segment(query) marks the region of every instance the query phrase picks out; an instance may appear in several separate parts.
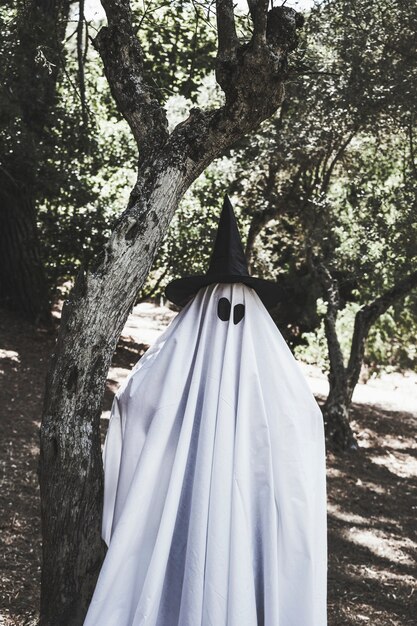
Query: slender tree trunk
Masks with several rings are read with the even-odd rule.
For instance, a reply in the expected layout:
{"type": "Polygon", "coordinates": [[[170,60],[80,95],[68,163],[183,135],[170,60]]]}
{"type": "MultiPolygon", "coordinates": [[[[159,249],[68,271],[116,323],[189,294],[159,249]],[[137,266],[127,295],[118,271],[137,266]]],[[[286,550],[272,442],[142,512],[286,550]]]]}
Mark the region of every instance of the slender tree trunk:
{"type": "Polygon", "coordinates": [[[345,374],[341,370],[329,375],[329,393],[323,408],[323,415],[325,427],[326,438],[329,448],[337,450],[356,450],[358,446],[349,421],[349,410],[351,402],[348,396],[347,383],[345,374]]]}
{"type": "Polygon", "coordinates": [[[345,368],[341,347],[337,336],[336,327],[337,313],[339,309],[339,297],[337,283],[331,276],[330,272],[321,264],[318,270],[326,295],[328,307],[325,319],[325,330],[328,347],[330,364],[329,383],[329,393],[323,408],[323,412],[327,442],[330,447],[341,450],[355,450],[358,446],[349,422],[349,411],[351,406],[353,393],[358,382],[365,352],[366,342],[370,329],[380,316],[394,303],[405,296],[417,286],[417,272],[413,272],[400,281],[372,302],[364,306],[356,313],[348,364],[345,368]]]}
{"type": "Polygon", "coordinates": [[[347,383],[348,377],[344,362],[343,355],[336,329],[336,324],[339,307],[339,295],[337,283],[331,276],[329,271],[321,264],[318,270],[327,298],[328,306],[325,318],[325,331],[328,348],[330,365],[329,380],[329,393],[323,408],[323,414],[327,444],[329,448],[346,450],[347,449],[357,449],[357,444],[353,432],[349,423],[348,412],[349,407],[347,383]]]}
{"type": "Polygon", "coordinates": [[[188,118],[168,134],[165,112],[143,80],[143,53],[135,34],[128,0],[102,0],[108,19],[108,26],[100,31],[95,43],[101,55],[112,93],[120,110],[128,122],[139,148],[139,173],[128,207],[119,220],[95,267],[85,268],[77,279],[75,288],[64,308],[58,341],[49,373],[41,432],[40,478],[42,510],[43,554],[41,609],[41,626],[77,626],[81,624],[92,592],[102,556],[100,536],[102,489],[102,470],[99,440],[100,405],[110,360],[130,309],[146,277],[156,252],[180,199],[191,184],[210,162],[275,111],[282,99],[286,55],[295,45],[295,29],[299,25],[296,12],[285,7],[280,9],[279,42],[270,43],[266,35],[267,1],[261,0],[253,6],[253,41],[251,46],[241,46],[236,35],[232,0],[220,0],[216,6],[219,39],[216,76],[225,93],[227,103],[219,109],[208,111],[192,109],[188,118]]]}

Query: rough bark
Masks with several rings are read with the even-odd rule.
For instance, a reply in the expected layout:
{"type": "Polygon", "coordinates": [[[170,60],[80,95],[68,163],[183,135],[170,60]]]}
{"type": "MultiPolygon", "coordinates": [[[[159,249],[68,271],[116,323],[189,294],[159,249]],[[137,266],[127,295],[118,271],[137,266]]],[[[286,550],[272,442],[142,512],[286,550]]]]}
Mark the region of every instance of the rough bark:
{"type": "Polygon", "coordinates": [[[373,301],[363,306],[356,314],[349,358],[347,366],[344,365],[343,355],[336,331],[336,324],[337,316],[340,305],[337,283],[332,277],[328,269],[319,263],[317,270],[323,286],[328,306],[325,318],[325,332],[327,341],[330,364],[329,381],[329,393],[323,408],[326,436],[329,447],[341,450],[357,450],[357,443],[349,423],[349,411],[351,406],[353,393],[358,382],[363,361],[367,337],[372,326],[382,314],[386,312],[390,306],[405,296],[417,286],[417,272],[413,272],[373,301]]]}
{"type": "Polygon", "coordinates": [[[93,589],[103,553],[100,538],[102,471],[99,438],[100,405],[110,360],[130,309],[146,277],[158,246],[167,230],[171,218],[184,192],[209,163],[244,134],[256,128],[261,121],[273,113],[282,99],[286,57],[289,49],[295,45],[295,30],[298,23],[296,12],[288,8],[282,12],[283,34],[278,42],[253,45],[236,46],[230,2],[217,2],[220,44],[217,65],[217,77],[225,92],[226,104],[215,111],[191,110],[189,118],[168,134],[165,113],[142,78],[142,52],[133,31],[128,0],[102,0],[108,19],[108,26],[100,31],[96,41],[115,100],[130,126],[139,148],[139,172],[127,209],[120,218],[102,254],[93,267],[84,268],[64,309],[57,345],[48,376],[41,435],[40,479],[42,508],[43,551],[41,625],[81,625],[93,589]],[[227,23],[222,11],[228,14],[227,23]]]}
{"type": "Polygon", "coordinates": [[[49,129],[48,120],[55,103],[57,81],[61,67],[61,48],[69,11],[69,0],[32,0],[21,5],[18,11],[16,29],[16,43],[14,47],[9,69],[2,86],[5,102],[9,102],[9,106],[3,113],[3,123],[7,134],[18,136],[18,140],[2,154],[2,167],[0,181],[0,213],[1,217],[0,242],[1,257],[0,270],[0,290],[2,302],[23,313],[34,322],[50,322],[50,312],[49,291],[46,276],[41,264],[41,254],[36,223],[37,178],[39,169],[39,146],[43,145],[49,129]]]}
{"type": "Polygon", "coordinates": [[[350,425],[348,415],[349,405],[347,391],[347,373],[344,361],[342,349],[337,335],[336,324],[340,303],[337,281],[333,279],[327,268],[320,264],[317,268],[318,274],[322,283],[327,301],[327,310],[325,318],[325,333],[327,342],[330,365],[329,378],[329,393],[323,408],[323,414],[327,444],[329,448],[345,450],[350,449],[357,449],[357,443],[350,425]]]}

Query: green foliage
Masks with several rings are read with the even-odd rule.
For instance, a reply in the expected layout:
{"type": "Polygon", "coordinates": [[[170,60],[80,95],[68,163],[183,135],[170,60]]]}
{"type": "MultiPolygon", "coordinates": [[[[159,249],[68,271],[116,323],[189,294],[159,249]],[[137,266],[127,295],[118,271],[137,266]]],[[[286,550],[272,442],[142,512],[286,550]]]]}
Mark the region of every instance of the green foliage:
{"type": "Polygon", "coordinates": [[[30,21],[33,4],[18,2],[14,7],[2,8],[1,15],[5,36],[0,45],[0,64],[7,79],[0,89],[2,170],[29,196],[36,209],[42,255],[51,287],[72,277],[86,254],[93,255],[100,249],[109,231],[114,213],[122,209],[127,198],[127,190],[133,179],[129,172],[121,173],[121,163],[133,169],[135,154],[127,125],[121,121],[111,97],[96,54],[91,47],[84,47],[85,81],[81,87],[79,80],[73,21],[69,20],[68,3],[57,2],[49,23],[43,24],[36,12],[30,21]],[[80,97],[81,89],[85,89],[87,97],[85,104],[80,97]],[[49,41],[49,46],[39,46],[39,41],[49,41]]]}
{"type": "Polygon", "coordinates": [[[417,297],[414,292],[405,301],[394,306],[380,318],[379,322],[371,330],[364,361],[371,373],[378,373],[384,370],[392,371],[396,370],[417,369],[417,349],[415,340],[416,332],[417,306],[417,297]]]}
{"type": "MultiPolygon", "coordinates": [[[[77,45],[78,11],[76,3],[70,15],[61,8],[70,4],[63,1],[56,3],[56,12],[52,17],[60,27],[50,26],[50,47],[38,47],[39,33],[27,21],[27,3],[19,2],[12,6],[0,8],[0,19],[3,36],[0,45],[0,72],[9,79],[0,90],[0,108],[2,168],[27,188],[36,207],[42,254],[51,287],[74,277],[80,264],[94,258],[98,254],[110,232],[113,221],[125,208],[136,174],[136,148],[127,125],[116,108],[103,72],[101,61],[90,42],[100,24],[84,22],[82,40],[83,78],[81,82],[77,45]],[[38,100],[33,98],[32,83],[27,76],[29,70],[34,74],[36,89],[41,85],[48,94],[48,80],[54,73],[50,88],[54,93],[47,107],[41,104],[42,123],[36,124],[35,115],[38,100]],[[31,48],[21,50],[20,32],[30,39],[31,48]],[[26,68],[29,59],[33,59],[33,68],[26,68]]],[[[159,2],[133,3],[140,38],[144,48],[147,77],[161,100],[166,101],[175,119],[175,112],[169,102],[175,96],[195,100],[198,87],[212,69],[211,59],[215,50],[215,30],[208,28],[203,7],[189,2],[159,2]]]]}
{"type": "MultiPolygon", "coordinates": [[[[328,0],[317,5],[309,13],[298,52],[290,65],[286,99],[275,117],[264,123],[258,134],[247,137],[205,171],[185,195],[141,296],[162,294],[166,283],[174,277],[204,272],[209,260],[218,216],[225,191],[232,195],[244,240],[252,230],[257,234],[251,253],[252,274],[277,280],[288,289],[288,298],[272,315],[298,354],[325,367],[322,290],[314,271],[314,259],[321,258],[338,282],[342,302],[338,326],[344,353],[348,353],[354,312],[417,267],[416,175],[415,148],[417,85],[415,80],[417,13],[416,5],[400,0],[328,0]]],[[[28,2],[0,7],[2,38],[0,45],[0,72],[7,77],[0,89],[1,167],[31,189],[36,206],[44,260],[51,286],[73,277],[79,264],[97,256],[118,214],[123,210],[135,178],[136,150],[126,125],[114,105],[97,53],[89,43],[100,23],[83,24],[83,82],[80,78],[76,41],[77,11],[66,14],[69,3],[56,2],[63,36],[51,38],[49,47],[36,48],[36,33],[24,28],[28,2]],[[57,80],[56,93],[46,108],[39,107],[39,95],[46,96],[50,76],[57,80]],[[29,49],[35,51],[31,65],[26,62],[29,49]],[[21,39],[30,45],[23,49],[21,39]]],[[[159,100],[165,103],[171,127],[186,117],[191,106],[212,106],[223,101],[213,77],[216,36],[210,2],[132,1],[138,35],[143,46],[146,76],[159,100]]],[[[416,367],[416,353],[412,347],[417,325],[416,295],[411,295],[383,316],[370,334],[365,361],[372,372],[380,367],[416,367]]],[[[238,29],[244,39],[249,34],[245,16],[240,17],[238,29]]]]}
{"type": "MultiPolygon", "coordinates": [[[[314,260],[318,258],[327,266],[338,283],[341,299],[339,332],[346,356],[353,327],[352,311],[371,301],[417,268],[416,173],[414,152],[416,84],[411,78],[417,59],[415,47],[402,45],[412,41],[417,18],[417,8],[407,3],[370,2],[366,0],[335,0],[319,4],[308,16],[303,42],[287,90],[287,98],[276,117],[265,123],[260,135],[247,141],[237,168],[244,211],[261,228],[252,253],[252,265],[255,272],[282,282],[293,293],[273,316],[299,354],[311,359],[315,351],[318,364],[324,365],[322,313],[315,303],[321,291],[314,269],[314,260]]],[[[367,360],[387,365],[394,360],[399,366],[416,364],[405,345],[410,336],[405,319],[416,329],[415,309],[409,315],[396,316],[397,329],[393,336],[404,338],[403,348],[376,349],[390,333],[382,331],[388,317],[382,318],[369,338],[367,360]]],[[[397,307],[410,307],[407,299],[397,307]]]]}
{"type": "Polygon", "coordinates": [[[216,32],[213,23],[208,17],[203,3],[196,3],[178,0],[169,3],[159,1],[139,2],[135,14],[138,27],[138,36],[144,51],[147,84],[153,85],[161,101],[166,101],[170,95],[179,94],[195,103],[202,80],[213,70],[213,62],[216,50],[216,32]]]}
{"type": "Polygon", "coordinates": [[[101,249],[110,232],[113,221],[126,206],[129,193],[135,181],[135,169],[136,151],[128,126],[117,111],[111,97],[95,51],[89,47],[86,59],[85,87],[87,98],[87,112],[83,114],[79,92],[70,80],[76,73],[76,58],[74,50],[69,50],[66,72],[58,89],[60,107],[55,116],[55,123],[51,130],[51,142],[58,147],[44,165],[40,178],[44,183],[38,206],[38,219],[45,264],[51,284],[55,285],[65,280],[72,279],[81,263],[95,257],[101,249]]]}

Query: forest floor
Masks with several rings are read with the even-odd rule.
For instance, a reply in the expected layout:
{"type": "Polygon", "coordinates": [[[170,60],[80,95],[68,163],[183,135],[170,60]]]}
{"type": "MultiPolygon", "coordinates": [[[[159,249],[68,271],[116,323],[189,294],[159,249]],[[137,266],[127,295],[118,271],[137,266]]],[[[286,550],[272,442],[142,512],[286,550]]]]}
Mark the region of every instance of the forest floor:
{"type": "MultiPolygon", "coordinates": [[[[328,454],[329,587],[328,594],[329,626],[415,626],[417,611],[416,569],[417,547],[416,527],[417,511],[417,376],[410,373],[406,376],[390,375],[359,386],[352,412],[352,423],[359,442],[358,452],[337,455],[328,454]]],[[[53,347],[54,337],[0,310],[0,398],[2,434],[0,442],[0,523],[2,555],[0,565],[1,606],[0,611],[0,626],[32,626],[36,625],[39,596],[41,543],[37,470],[39,443],[38,432],[46,367],[53,347]]],[[[103,431],[108,418],[112,397],[120,381],[173,315],[166,309],[158,309],[150,305],[141,305],[130,318],[114,357],[103,405],[103,431]]],[[[323,400],[326,379],[313,368],[303,368],[319,401],[323,400]]]]}

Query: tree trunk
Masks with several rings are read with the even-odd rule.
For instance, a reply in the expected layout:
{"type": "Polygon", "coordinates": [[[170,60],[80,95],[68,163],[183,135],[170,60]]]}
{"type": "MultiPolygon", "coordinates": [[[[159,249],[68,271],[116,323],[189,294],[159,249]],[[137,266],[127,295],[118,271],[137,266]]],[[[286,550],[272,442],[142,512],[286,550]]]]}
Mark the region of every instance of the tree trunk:
{"type": "Polygon", "coordinates": [[[0,171],[0,304],[21,312],[29,319],[34,322],[49,325],[51,321],[50,304],[46,277],[40,255],[34,207],[31,199],[0,171]]]}
{"type": "Polygon", "coordinates": [[[339,293],[337,282],[333,279],[328,269],[320,262],[315,268],[321,281],[327,302],[327,310],[325,318],[325,332],[328,348],[330,365],[329,380],[329,393],[322,411],[325,427],[326,440],[328,448],[338,450],[357,449],[357,444],[348,419],[349,402],[348,391],[348,377],[344,363],[343,354],[337,334],[336,327],[337,316],[340,304],[339,293]]]}
{"type": "Polygon", "coordinates": [[[59,338],[48,378],[41,441],[40,476],[42,509],[43,555],[41,610],[41,625],[77,625],[82,624],[101,564],[103,548],[99,532],[101,519],[102,479],[101,449],[99,435],[100,408],[108,368],[121,331],[140,287],[146,279],[157,246],[172,214],[188,182],[181,171],[170,170],[167,175],[156,178],[150,187],[147,202],[149,208],[148,216],[139,223],[125,222],[122,231],[108,253],[113,259],[107,270],[80,274],[70,298],[64,307],[59,338]],[[140,253],[134,243],[142,233],[140,253]]]}
{"type": "Polygon", "coordinates": [[[12,52],[2,86],[5,101],[9,105],[2,110],[4,138],[0,182],[0,301],[22,313],[32,321],[49,324],[51,320],[49,297],[49,287],[43,266],[36,221],[36,202],[39,198],[38,171],[46,157],[43,151],[48,143],[51,122],[50,115],[55,105],[57,80],[62,69],[63,41],[69,13],[69,0],[32,0],[19,4],[13,30],[14,38],[12,52]]]}
{"type": "Polygon", "coordinates": [[[339,296],[337,283],[331,276],[330,272],[323,265],[319,265],[317,269],[325,290],[328,306],[325,321],[325,330],[330,360],[329,393],[323,408],[326,436],[329,447],[339,450],[356,450],[358,446],[349,422],[349,411],[351,406],[353,393],[358,382],[365,351],[366,342],[370,329],[380,316],[387,311],[390,306],[405,296],[417,286],[417,271],[411,273],[369,304],[365,305],[356,313],[348,366],[344,366],[342,350],[337,336],[336,327],[337,314],[339,307],[339,296]]]}
{"type": "Polygon", "coordinates": [[[348,396],[348,391],[346,377],[341,371],[337,375],[329,375],[329,393],[322,410],[324,419],[326,438],[329,449],[338,450],[356,450],[358,445],[349,422],[349,410],[351,401],[348,396]]]}
{"type": "Polygon", "coordinates": [[[102,489],[102,470],[99,437],[100,408],[106,376],[113,352],[130,309],[146,277],[156,252],[180,199],[191,184],[209,163],[274,112],[282,99],[286,54],[294,45],[297,22],[295,10],[285,8],[281,9],[280,41],[270,45],[265,34],[267,4],[264,0],[257,2],[259,11],[255,11],[253,42],[251,46],[241,46],[237,40],[231,0],[221,0],[217,5],[219,45],[216,75],[226,94],[226,106],[210,111],[192,109],[188,118],[168,135],[165,112],[143,80],[143,54],[135,35],[128,0],[102,0],[110,25],[100,31],[95,43],[100,52],[111,89],[119,109],[128,121],[140,151],[138,180],[132,192],[128,208],[119,220],[96,266],[83,270],[64,309],[55,354],[49,371],[41,432],[40,480],[42,506],[43,559],[41,605],[41,626],[77,626],[81,624],[92,593],[102,554],[100,536],[102,489]]]}
{"type": "Polygon", "coordinates": [[[329,383],[329,393],[322,410],[324,419],[326,439],[329,449],[340,450],[356,450],[358,446],[349,422],[349,410],[352,396],[349,392],[347,371],[344,365],[341,347],[336,334],[336,317],[328,311],[325,320],[325,329],[328,347],[330,364],[329,383]]]}

